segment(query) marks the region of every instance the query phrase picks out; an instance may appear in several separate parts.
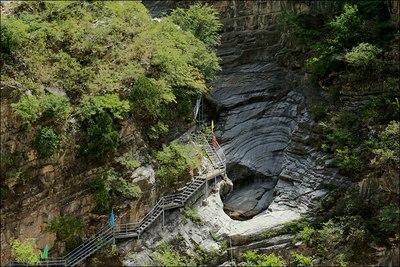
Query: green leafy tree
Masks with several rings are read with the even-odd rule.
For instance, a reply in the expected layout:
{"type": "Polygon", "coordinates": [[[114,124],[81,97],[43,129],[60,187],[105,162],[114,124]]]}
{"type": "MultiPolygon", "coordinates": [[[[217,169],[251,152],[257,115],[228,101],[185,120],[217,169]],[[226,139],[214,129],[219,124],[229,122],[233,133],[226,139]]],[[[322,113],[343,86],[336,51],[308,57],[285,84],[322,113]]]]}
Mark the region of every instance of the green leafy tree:
{"type": "Polygon", "coordinates": [[[137,160],[132,157],[133,156],[128,153],[126,153],[120,156],[115,158],[115,161],[123,166],[127,169],[132,170],[137,168],[140,167],[141,164],[140,161],[137,160]]]}
{"type": "MultiPolygon", "coordinates": [[[[45,94],[43,88],[55,88],[66,93],[74,110],[86,121],[93,120],[93,124],[99,123],[102,127],[95,127],[89,131],[105,130],[106,134],[100,144],[106,144],[106,151],[114,151],[115,143],[106,139],[113,139],[118,128],[118,124],[113,130],[106,115],[101,115],[96,119],[92,117],[91,112],[100,113],[96,108],[105,109],[115,122],[120,119],[119,115],[113,112],[109,104],[116,104],[110,95],[114,95],[129,99],[136,119],[149,129],[152,139],[157,139],[166,134],[168,128],[178,120],[190,120],[192,100],[208,91],[206,83],[215,78],[220,69],[218,57],[209,46],[218,44],[220,23],[216,12],[209,5],[197,5],[187,10],[181,10],[173,16],[166,16],[159,21],[153,20],[142,3],[136,1],[116,2],[49,2],[25,2],[17,3],[14,12],[2,18],[2,30],[2,43],[7,43],[7,47],[14,46],[12,54],[16,64],[6,60],[2,77],[5,87],[15,88],[15,84],[20,85],[13,93],[17,95],[29,90],[40,100],[45,94]],[[74,108],[80,105],[82,112],[74,108]],[[97,103],[92,102],[91,98],[96,98],[97,103]],[[191,27],[185,29],[184,24],[191,27]]],[[[50,113],[59,112],[53,108],[65,106],[66,102],[54,97],[49,98],[46,106],[54,111],[45,112],[42,108],[24,108],[21,103],[18,110],[24,122],[29,125],[41,118],[41,112],[50,113]]],[[[84,134],[87,138],[86,132],[90,123],[83,123],[84,134]]],[[[92,137],[99,138],[100,134],[92,137]]],[[[88,137],[84,142],[89,143],[88,137]]]]}
{"type": "Polygon", "coordinates": [[[133,87],[130,93],[130,97],[132,100],[132,105],[137,114],[144,116],[149,116],[153,119],[160,118],[167,112],[167,108],[170,103],[176,102],[174,93],[170,85],[166,81],[162,80],[158,80],[142,76],[138,78],[133,87]]]}
{"type": "Polygon", "coordinates": [[[164,145],[162,150],[157,152],[155,156],[158,162],[159,166],[158,170],[156,172],[156,176],[160,178],[165,185],[172,185],[177,183],[184,177],[189,175],[189,172],[200,166],[201,162],[201,154],[199,150],[196,146],[188,144],[182,144],[176,141],[174,141],[166,146],[164,145]]]}
{"type": "Polygon", "coordinates": [[[104,183],[105,190],[109,192],[110,194],[118,196],[121,196],[127,199],[133,199],[138,198],[140,197],[142,192],[141,191],[140,187],[134,184],[128,182],[124,179],[116,172],[112,169],[110,169],[103,174],[102,179],[104,183]]]}
{"type": "Polygon", "coordinates": [[[209,47],[213,47],[217,46],[220,42],[219,34],[218,33],[222,26],[222,24],[218,18],[218,12],[211,6],[207,4],[195,4],[186,9],[178,8],[173,11],[170,16],[175,24],[179,25],[183,30],[187,30],[192,33],[209,47]]]}
{"type": "Polygon", "coordinates": [[[120,199],[137,199],[141,197],[142,193],[141,188],[136,184],[131,183],[126,180],[117,172],[112,168],[106,171],[105,171],[96,179],[95,179],[88,184],[89,191],[94,194],[96,202],[96,211],[100,213],[108,212],[110,208],[113,201],[120,199]]]}
{"type": "Polygon", "coordinates": [[[125,114],[129,111],[129,101],[120,100],[119,96],[112,94],[109,95],[101,96],[85,97],[82,102],[79,112],[82,119],[82,126],[85,133],[82,148],[83,155],[98,159],[113,153],[116,151],[119,144],[119,132],[117,126],[117,122],[122,119],[125,114]]]}
{"type": "Polygon", "coordinates": [[[109,95],[92,96],[88,96],[83,98],[79,113],[83,119],[88,119],[99,114],[104,113],[109,113],[113,118],[118,119],[122,119],[124,115],[128,112],[130,107],[128,101],[121,100],[119,96],[115,94],[107,94],[109,95]]]}
{"type": "Polygon", "coordinates": [[[346,47],[352,46],[355,42],[361,38],[363,34],[362,29],[363,24],[361,19],[359,16],[357,5],[353,5],[345,4],[343,8],[343,12],[328,23],[332,30],[332,35],[335,39],[333,41],[335,45],[346,47]]]}

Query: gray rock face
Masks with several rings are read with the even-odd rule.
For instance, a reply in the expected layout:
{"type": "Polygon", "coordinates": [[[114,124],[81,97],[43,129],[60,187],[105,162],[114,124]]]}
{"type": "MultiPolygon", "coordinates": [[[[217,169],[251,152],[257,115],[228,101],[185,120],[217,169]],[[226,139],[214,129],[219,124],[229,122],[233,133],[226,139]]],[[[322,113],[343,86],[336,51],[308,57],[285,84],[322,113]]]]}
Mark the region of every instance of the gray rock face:
{"type": "Polygon", "coordinates": [[[270,60],[270,61],[242,65],[225,70],[214,85],[213,98],[220,113],[217,133],[228,160],[228,175],[234,183],[233,191],[224,200],[224,208],[233,219],[246,219],[250,218],[271,206],[277,209],[291,209],[301,213],[306,211],[314,199],[323,196],[326,192],[324,185],[340,184],[342,180],[336,170],[328,169],[318,163],[318,159],[324,156],[308,144],[312,130],[313,123],[307,112],[305,94],[306,88],[299,77],[270,60]],[[242,182],[247,179],[247,183],[242,182]]]}

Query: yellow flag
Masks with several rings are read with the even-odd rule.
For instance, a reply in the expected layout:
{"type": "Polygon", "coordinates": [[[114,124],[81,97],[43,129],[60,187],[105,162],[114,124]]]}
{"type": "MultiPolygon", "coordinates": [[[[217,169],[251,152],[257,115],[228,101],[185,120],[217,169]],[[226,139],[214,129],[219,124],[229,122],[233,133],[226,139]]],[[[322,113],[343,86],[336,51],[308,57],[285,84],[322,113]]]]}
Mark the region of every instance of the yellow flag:
{"type": "Polygon", "coordinates": [[[211,124],[211,131],[213,134],[214,127],[214,123],[212,119],[211,124]]]}

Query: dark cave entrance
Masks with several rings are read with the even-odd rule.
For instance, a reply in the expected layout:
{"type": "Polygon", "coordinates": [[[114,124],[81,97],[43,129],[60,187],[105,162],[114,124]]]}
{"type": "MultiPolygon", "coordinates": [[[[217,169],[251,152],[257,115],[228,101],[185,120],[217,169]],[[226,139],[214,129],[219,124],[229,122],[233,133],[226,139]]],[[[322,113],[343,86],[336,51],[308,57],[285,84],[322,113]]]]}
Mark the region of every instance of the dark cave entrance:
{"type": "Polygon", "coordinates": [[[248,220],[267,209],[272,202],[274,197],[274,189],[277,182],[277,177],[270,177],[251,169],[245,165],[237,164],[229,164],[227,167],[227,174],[233,183],[233,190],[228,194],[224,196],[221,196],[223,200],[225,213],[235,220],[248,220]]]}

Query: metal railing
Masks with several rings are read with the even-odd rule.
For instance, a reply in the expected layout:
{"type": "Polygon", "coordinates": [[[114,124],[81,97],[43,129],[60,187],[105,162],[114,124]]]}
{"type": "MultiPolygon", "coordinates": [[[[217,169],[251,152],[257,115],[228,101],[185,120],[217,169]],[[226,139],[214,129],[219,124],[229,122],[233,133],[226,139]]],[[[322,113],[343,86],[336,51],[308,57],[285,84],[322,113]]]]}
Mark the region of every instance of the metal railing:
{"type": "MultiPolygon", "coordinates": [[[[41,261],[34,266],[74,266],[92,255],[101,248],[108,244],[114,243],[116,239],[130,238],[139,237],[162,213],[164,218],[165,211],[184,206],[186,202],[206,184],[207,186],[208,180],[207,173],[204,174],[195,176],[189,184],[183,188],[181,192],[161,197],[148,213],[138,222],[132,222],[121,224],[111,225],[107,225],[90,238],[86,240],[79,246],[62,258],[55,258],[41,261]]],[[[213,165],[214,170],[223,169],[215,174],[210,178],[214,178],[225,173],[225,161],[224,156],[219,155],[218,151],[222,151],[219,146],[217,151],[209,142],[206,137],[202,135],[198,135],[197,137],[213,165]]],[[[27,263],[11,262],[8,266],[30,266],[27,263]]]]}

